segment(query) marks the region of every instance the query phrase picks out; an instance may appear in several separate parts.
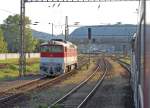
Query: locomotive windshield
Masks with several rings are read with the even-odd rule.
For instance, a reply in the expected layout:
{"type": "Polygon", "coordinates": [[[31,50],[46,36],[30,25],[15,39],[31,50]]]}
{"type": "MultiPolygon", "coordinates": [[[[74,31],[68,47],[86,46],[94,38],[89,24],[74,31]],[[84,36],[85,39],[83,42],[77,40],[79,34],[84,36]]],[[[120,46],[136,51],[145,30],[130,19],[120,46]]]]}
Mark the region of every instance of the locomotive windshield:
{"type": "Polygon", "coordinates": [[[63,52],[63,47],[59,45],[51,45],[49,46],[41,46],[41,52],[51,52],[55,53],[59,52],[63,52]]]}

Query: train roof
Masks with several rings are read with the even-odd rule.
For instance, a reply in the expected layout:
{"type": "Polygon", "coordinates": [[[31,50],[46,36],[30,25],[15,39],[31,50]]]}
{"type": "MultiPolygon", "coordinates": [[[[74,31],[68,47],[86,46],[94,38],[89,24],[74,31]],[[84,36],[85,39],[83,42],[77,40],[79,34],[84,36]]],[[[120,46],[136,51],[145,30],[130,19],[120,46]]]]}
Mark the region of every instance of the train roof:
{"type": "Polygon", "coordinates": [[[52,39],[54,40],[50,40],[49,42],[42,43],[41,46],[48,45],[61,45],[67,47],[72,47],[76,48],[78,47],[74,44],[68,41],[67,41],[60,39],[52,39]]]}

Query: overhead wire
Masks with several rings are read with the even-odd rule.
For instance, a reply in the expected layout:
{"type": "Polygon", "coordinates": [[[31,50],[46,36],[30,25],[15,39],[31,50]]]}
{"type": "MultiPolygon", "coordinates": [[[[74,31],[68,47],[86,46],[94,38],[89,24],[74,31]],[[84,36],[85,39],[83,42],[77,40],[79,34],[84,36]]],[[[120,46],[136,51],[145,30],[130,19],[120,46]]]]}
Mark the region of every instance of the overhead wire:
{"type": "Polygon", "coordinates": [[[0,11],[6,12],[7,13],[16,14],[18,14],[5,9],[1,9],[0,7],[0,11]]]}

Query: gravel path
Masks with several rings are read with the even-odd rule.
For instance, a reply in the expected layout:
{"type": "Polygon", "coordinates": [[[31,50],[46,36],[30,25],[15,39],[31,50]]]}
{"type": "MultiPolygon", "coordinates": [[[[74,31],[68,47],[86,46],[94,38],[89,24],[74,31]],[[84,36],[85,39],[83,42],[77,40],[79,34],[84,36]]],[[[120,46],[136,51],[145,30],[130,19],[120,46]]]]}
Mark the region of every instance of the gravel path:
{"type": "Polygon", "coordinates": [[[112,70],[109,75],[104,81],[101,86],[90,100],[86,106],[85,108],[134,108],[133,103],[131,89],[130,84],[129,86],[128,72],[124,69],[117,63],[111,60],[109,60],[112,64],[113,69],[112,70]]]}

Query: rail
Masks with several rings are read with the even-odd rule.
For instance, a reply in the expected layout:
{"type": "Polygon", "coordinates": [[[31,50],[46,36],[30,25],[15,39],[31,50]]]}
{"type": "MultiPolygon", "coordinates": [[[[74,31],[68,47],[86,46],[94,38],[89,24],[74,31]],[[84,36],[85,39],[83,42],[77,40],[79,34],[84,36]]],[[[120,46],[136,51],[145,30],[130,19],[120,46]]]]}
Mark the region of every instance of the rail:
{"type": "MultiPolygon", "coordinates": [[[[61,98],[59,99],[50,106],[48,107],[51,108],[55,107],[55,105],[58,105],[66,101],[68,97],[74,94],[75,93],[86,84],[89,83],[87,82],[91,80],[89,79],[92,79],[96,74],[100,68],[100,65],[98,65],[94,72],[86,79],[82,81],[79,85],[74,88],[61,98]]],[[[87,99],[91,99],[90,98],[101,84],[105,77],[107,72],[107,67],[104,71],[102,76],[94,87],[95,88],[91,90],[88,94],[83,100],[84,101],[80,101],[82,102],[78,104],[80,105],[77,105],[77,108],[79,108],[83,107],[83,105],[89,100],[87,99]]]]}
{"type": "Polygon", "coordinates": [[[102,78],[101,78],[93,89],[83,101],[77,108],[82,108],[86,103],[93,95],[96,91],[103,81],[108,71],[106,67],[105,70],[102,76],[102,78]]]}

